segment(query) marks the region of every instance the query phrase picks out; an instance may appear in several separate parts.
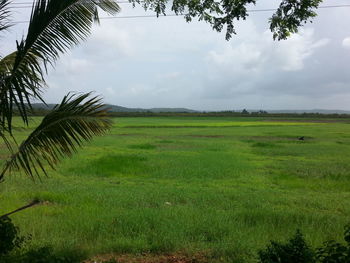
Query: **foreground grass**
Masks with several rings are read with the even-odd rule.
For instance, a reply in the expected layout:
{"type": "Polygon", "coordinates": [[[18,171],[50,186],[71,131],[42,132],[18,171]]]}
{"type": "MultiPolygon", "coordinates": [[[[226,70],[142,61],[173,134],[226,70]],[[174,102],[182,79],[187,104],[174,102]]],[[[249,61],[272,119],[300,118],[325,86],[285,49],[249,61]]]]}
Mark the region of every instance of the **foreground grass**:
{"type": "MultiPolygon", "coordinates": [[[[0,187],[0,211],[9,211],[35,198],[42,200],[42,205],[16,214],[12,218],[24,233],[32,235],[31,247],[51,244],[56,250],[75,249],[90,255],[112,252],[121,253],[167,253],[181,251],[188,253],[205,252],[216,260],[224,262],[254,262],[257,250],[264,247],[270,239],[285,240],[299,227],[312,245],[319,245],[326,239],[341,239],[343,227],[350,219],[350,125],[346,123],[330,123],[304,122],[297,120],[284,121],[235,118],[121,118],[115,120],[115,125],[110,134],[96,139],[72,159],[65,161],[51,176],[35,183],[19,175],[8,177],[0,187]],[[300,136],[305,136],[305,141],[296,140],[300,136]]],[[[29,130],[17,130],[20,140],[29,130]]],[[[5,157],[3,149],[0,154],[5,157]]]]}

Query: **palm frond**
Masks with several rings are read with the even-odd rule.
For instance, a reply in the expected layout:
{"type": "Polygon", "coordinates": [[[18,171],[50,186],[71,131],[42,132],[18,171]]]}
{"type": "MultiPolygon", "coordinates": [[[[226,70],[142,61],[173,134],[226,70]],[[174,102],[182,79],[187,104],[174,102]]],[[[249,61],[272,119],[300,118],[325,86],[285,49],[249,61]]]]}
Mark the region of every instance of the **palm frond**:
{"type": "Polygon", "coordinates": [[[17,110],[25,123],[28,124],[28,108],[31,109],[31,99],[35,98],[43,101],[41,95],[42,89],[46,86],[43,73],[41,69],[41,66],[36,54],[30,51],[26,52],[25,57],[19,64],[17,61],[21,58],[23,51],[19,45],[18,47],[18,51],[12,53],[0,60],[0,113],[0,125],[9,130],[10,134],[12,133],[12,118],[14,110],[17,110]],[[14,71],[14,66],[17,62],[18,66],[14,71]]]}
{"type": "Polygon", "coordinates": [[[17,51],[3,58],[0,62],[0,124],[7,127],[11,133],[13,108],[17,109],[24,123],[28,124],[28,116],[27,112],[31,107],[31,100],[34,98],[44,102],[41,96],[41,92],[45,84],[44,76],[48,64],[53,65],[58,58],[60,54],[78,44],[90,34],[93,22],[98,22],[98,7],[110,14],[115,14],[120,10],[118,4],[113,0],[38,0],[34,2],[27,35],[25,39],[17,43],[17,51]]]}
{"type": "Polygon", "coordinates": [[[108,118],[106,109],[99,97],[90,97],[90,93],[81,95],[69,94],[65,96],[61,103],[54,108],[49,114],[44,117],[40,125],[30,134],[26,140],[21,143],[16,153],[12,155],[5,165],[0,177],[0,181],[6,172],[22,170],[33,179],[35,175],[40,176],[40,172],[37,167],[46,175],[45,163],[54,169],[58,162],[66,156],[70,157],[78,148],[82,146],[83,142],[91,140],[93,136],[104,134],[111,126],[111,120],[108,118]]]}
{"type": "Polygon", "coordinates": [[[26,37],[24,49],[33,49],[37,55],[45,62],[53,63],[58,58],[59,54],[76,45],[89,36],[93,22],[99,22],[97,7],[99,7],[106,12],[113,15],[121,10],[115,1],[111,0],[39,0],[35,2],[31,16],[27,37],[26,37]]]}
{"type": "Polygon", "coordinates": [[[6,0],[0,0],[0,32],[7,29],[11,26],[9,19],[10,15],[9,7],[10,1],[6,0]]]}

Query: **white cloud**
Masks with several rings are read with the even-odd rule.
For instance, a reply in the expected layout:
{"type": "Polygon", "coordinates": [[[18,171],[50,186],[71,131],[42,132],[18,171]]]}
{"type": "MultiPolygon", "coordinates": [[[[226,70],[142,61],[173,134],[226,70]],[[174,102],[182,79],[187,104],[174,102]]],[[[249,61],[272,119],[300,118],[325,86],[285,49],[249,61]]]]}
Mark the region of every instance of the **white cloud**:
{"type": "MultiPolygon", "coordinates": [[[[269,53],[272,59],[281,63],[279,65],[282,70],[287,71],[298,71],[304,69],[304,61],[313,54],[315,50],[328,44],[329,40],[325,38],[318,40],[314,40],[314,29],[306,29],[302,30],[300,34],[296,34],[286,41],[278,42],[276,46],[271,44],[269,47],[269,53]]],[[[273,63],[275,61],[269,61],[269,63],[273,63]]]]}
{"type": "Polygon", "coordinates": [[[227,43],[224,47],[219,50],[212,50],[208,52],[207,60],[223,71],[229,71],[229,73],[249,74],[253,72],[262,72],[270,69],[286,71],[298,71],[304,69],[304,61],[313,54],[315,50],[328,44],[328,39],[314,40],[314,34],[312,29],[303,30],[300,34],[294,35],[286,41],[276,42],[272,40],[270,32],[259,33],[254,28],[250,34],[255,36],[255,39],[250,39],[247,41],[242,39],[240,43],[235,42],[227,43]]]}
{"type": "Polygon", "coordinates": [[[85,59],[76,58],[72,58],[68,60],[66,60],[65,66],[69,74],[85,74],[89,72],[90,69],[91,71],[92,66],[93,66],[91,62],[85,59]]]}
{"type": "Polygon", "coordinates": [[[170,72],[162,74],[158,74],[157,77],[158,79],[163,80],[171,80],[178,79],[181,75],[181,73],[176,71],[172,71],[174,72],[170,72]]]}
{"type": "Polygon", "coordinates": [[[108,87],[105,89],[108,95],[115,95],[115,91],[112,87],[108,87]]]}
{"type": "MultiPolygon", "coordinates": [[[[313,63],[313,56],[319,49],[323,48],[329,44],[329,38],[324,38],[316,39],[313,28],[305,29],[285,41],[273,41],[270,32],[260,32],[253,27],[250,27],[248,32],[249,38],[243,38],[238,36],[236,41],[225,43],[215,49],[208,52],[205,60],[207,66],[204,85],[201,89],[201,97],[206,99],[213,98],[225,100],[239,97],[242,98],[252,96],[261,95],[274,97],[276,94],[305,95],[313,92],[317,87],[312,83],[308,84],[308,82],[316,80],[311,76],[311,80],[304,78],[311,69],[310,63],[313,63]],[[301,86],[299,82],[303,82],[301,86]]],[[[323,88],[319,95],[327,93],[323,88]]]]}
{"type": "Polygon", "coordinates": [[[345,37],[347,38],[344,38],[342,42],[342,46],[346,48],[350,48],[350,37],[345,37]]]}
{"type": "Polygon", "coordinates": [[[130,30],[126,30],[122,28],[116,23],[112,21],[104,21],[103,26],[98,27],[94,27],[94,29],[91,37],[89,40],[87,47],[90,53],[95,56],[99,56],[103,55],[112,58],[123,56],[133,56],[135,48],[133,44],[130,30]]]}

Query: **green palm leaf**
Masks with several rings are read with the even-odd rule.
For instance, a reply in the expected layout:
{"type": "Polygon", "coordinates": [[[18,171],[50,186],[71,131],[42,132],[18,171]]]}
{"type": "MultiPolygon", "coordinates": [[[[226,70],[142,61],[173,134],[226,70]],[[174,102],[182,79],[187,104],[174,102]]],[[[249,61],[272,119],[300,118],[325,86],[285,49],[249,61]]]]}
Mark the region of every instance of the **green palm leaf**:
{"type": "Polygon", "coordinates": [[[7,0],[0,0],[0,31],[5,30],[10,27],[9,18],[10,15],[9,10],[9,3],[11,3],[7,0]]]}
{"type": "Polygon", "coordinates": [[[48,64],[53,65],[58,58],[60,54],[71,48],[87,38],[90,34],[93,22],[99,22],[97,8],[99,7],[106,12],[110,14],[115,14],[120,10],[118,4],[113,0],[38,0],[33,3],[33,7],[27,34],[26,38],[17,43],[17,50],[0,60],[0,124],[11,132],[13,110],[16,108],[25,123],[28,124],[28,116],[27,111],[31,106],[31,100],[34,98],[42,101],[41,92],[45,84],[44,75],[48,64]]]}
{"type": "Polygon", "coordinates": [[[18,151],[7,161],[3,170],[0,176],[0,181],[4,176],[7,171],[15,171],[22,170],[34,179],[34,175],[40,176],[40,173],[36,167],[39,167],[46,176],[46,171],[44,165],[47,164],[54,169],[58,162],[65,156],[71,156],[84,141],[89,141],[93,136],[104,134],[111,126],[111,120],[108,118],[106,109],[98,97],[89,97],[90,93],[81,95],[69,95],[65,96],[61,103],[54,108],[42,121],[40,125],[29,135],[27,139],[20,144],[18,151]]]}
{"type": "Polygon", "coordinates": [[[106,12],[113,15],[117,13],[120,9],[116,2],[112,0],[39,0],[34,4],[27,35],[23,49],[33,49],[36,55],[42,59],[45,63],[49,62],[52,63],[58,58],[59,54],[64,52],[73,46],[78,44],[81,40],[85,40],[90,33],[93,22],[99,22],[97,7],[99,7],[106,12]]]}

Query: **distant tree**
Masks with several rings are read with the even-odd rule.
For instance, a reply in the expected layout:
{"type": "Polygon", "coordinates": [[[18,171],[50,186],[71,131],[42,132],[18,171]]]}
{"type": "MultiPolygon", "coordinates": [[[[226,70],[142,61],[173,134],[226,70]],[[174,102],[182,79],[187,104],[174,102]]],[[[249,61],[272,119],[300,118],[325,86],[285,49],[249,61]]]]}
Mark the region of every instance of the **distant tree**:
{"type": "Polygon", "coordinates": [[[249,114],[249,112],[245,109],[243,109],[241,113],[242,114],[249,114]]]}

